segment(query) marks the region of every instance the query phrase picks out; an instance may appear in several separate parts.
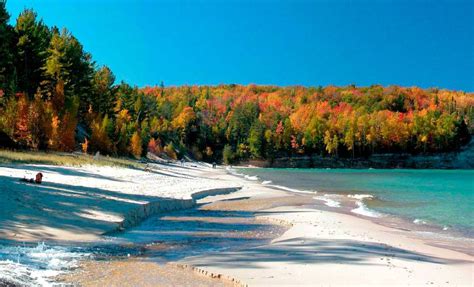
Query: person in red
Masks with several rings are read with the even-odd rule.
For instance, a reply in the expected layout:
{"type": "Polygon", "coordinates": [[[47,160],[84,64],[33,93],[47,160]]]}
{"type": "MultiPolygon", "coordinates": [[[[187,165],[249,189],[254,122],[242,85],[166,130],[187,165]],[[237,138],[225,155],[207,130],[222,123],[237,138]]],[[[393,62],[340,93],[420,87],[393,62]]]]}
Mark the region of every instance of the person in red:
{"type": "Polygon", "coordinates": [[[43,174],[40,172],[36,174],[35,179],[32,178],[28,179],[25,177],[22,179],[21,180],[21,181],[31,183],[41,184],[42,182],[43,174]]]}
{"type": "Polygon", "coordinates": [[[36,184],[41,184],[42,182],[42,180],[43,176],[41,172],[40,172],[36,174],[35,181],[36,184]]]}

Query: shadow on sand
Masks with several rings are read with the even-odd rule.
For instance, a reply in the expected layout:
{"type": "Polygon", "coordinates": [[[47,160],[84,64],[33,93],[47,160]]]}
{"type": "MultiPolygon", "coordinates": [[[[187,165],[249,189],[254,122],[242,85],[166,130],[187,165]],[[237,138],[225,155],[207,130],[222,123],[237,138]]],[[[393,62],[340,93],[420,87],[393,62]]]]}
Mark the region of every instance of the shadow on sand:
{"type": "MultiPolygon", "coordinates": [[[[256,212],[219,210],[202,210],[198,208],[189,210],[170,213],[162,216],[155,216],[145,221],[139,226],[117,236],[129,243],[135,242],[167,244],[171,246],[151,252],[150,260],[154,260],[158,257],[170,260],[179,260],[190,256],[208,254],[206,263],[200,265],[198,259],[196,266],[206,266],[210,265],[233,268],[259,268],[260,262],[312,263],[332,263],[366,265],[388,264],[379,258],[396,258],[409,261],[418,261],[439,264],[453,264],[466,262],[440,258],[379,243],[350,240],[309,240],[305,238],[294,238],[277,242],[272,244],[268,244],[270,240],[282,234],[286,229],[282,227],[256,220],[254,216],[256,212]]],[[[237,202],[243,199],[236,199],[232,201],[237,202]]]]}
{"type": "Polygon", "coordinates": [[[210,265],[231,268],[260,268],[258,263],[267,262],[275,262],[296,263],[303,264],[307,263],[316,264],[344,264],[367,265],[386,265],[388,262],[381,259],[385,257],[403,259],[401,260],[426,262],[438,264],[457,264],[466,263],[465,261],[444,259],[431,256],[424,254],[377,243],[348,240],[309,240],[306,238],[291,238],[293,239],[283,241],[270,245],[243,250],[236,252],[229,252],[216,256],[210,256],[208,262],[204,264],[194,264],[197,266],[208,266],[210,265]],[[379,261],[374,261],[370,259],[376,259],[379,261]]]}
{"type": "MultiPolygon", "coordinates": [[[[51,240],[54,234],[47,232],[49,228],[58,229],[72,233],[92,233],[98,235],[105,231],[111,230],[118,226],[117,223],[98,219],[96,214],[106,214],[119,219],[122,214],[146,202],[162,200],[166,198],[159,197],[130,194],[103,189],[74,185],[55,183],[45,181],[41,185],[24,183],[20,182],[18,178],[0,176],[0,196],[1,200],[0,219],[0,237],[15,240],[15,237],[21,238],[26,237],[35,240],[51,240]]],[[[71,170],[58,167],[53,171],[71,175],[71,170]]],[[[95,176],[84,173],[79,172],[80,176],[95,176]]]]}

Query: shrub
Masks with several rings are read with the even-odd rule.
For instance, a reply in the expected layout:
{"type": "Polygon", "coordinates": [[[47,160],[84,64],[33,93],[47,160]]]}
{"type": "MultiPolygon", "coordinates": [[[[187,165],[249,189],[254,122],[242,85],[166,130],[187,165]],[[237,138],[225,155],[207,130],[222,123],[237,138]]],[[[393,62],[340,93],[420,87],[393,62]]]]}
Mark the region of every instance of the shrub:
{"type": "Polygon", "coordinates": [[[223,150],[223,160],[225,164],[231,164],[234,162],[235,158],[235,154],[233,151],[231,146],[226,144],[223,150]]]}

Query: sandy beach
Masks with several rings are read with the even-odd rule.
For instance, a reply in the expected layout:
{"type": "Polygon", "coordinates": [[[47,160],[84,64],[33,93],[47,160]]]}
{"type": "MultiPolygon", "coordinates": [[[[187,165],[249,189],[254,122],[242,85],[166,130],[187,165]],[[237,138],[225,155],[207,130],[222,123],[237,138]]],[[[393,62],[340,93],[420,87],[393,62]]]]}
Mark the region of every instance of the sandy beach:
{"type": "Polygon", "coordinates": [[[1,214],[0,237],[12,241],[23,241],[85,242],[101,241],[104,233],[118,230],[124,239],[140,237],[143,242],[139,253],[107,260],[90,257],[80,261],[77,268],[60,276],[57,280],[82,286],[368,286],[390,285],[395,286],[472,286],[474,282],[474,257],[461,252],[434,246],[411,231],[391,228],[375,223],[368,218],[318,208],[322,203],[311,194],[290,192],[267,187],[258,181],[229,174],[224,168],[214,169],[197,163],[186,163],[185,166],[173,165],[154,165],[151,171],[132,170],[123,168],[90,166],[78,168],[27,165],[0,167],[0,181],[5,191],[1,214]],[[226,248],[209,249],[197,254],[187,251],[180,252],[178,257],[164,262],[156,259],[163,251],[177,249],[161,241],[153,245],[153,231],[160,236],[179,233],[188,248],[213,245],[226,248]],[[16,178],[38,171],[45,173],[45,185],[37,186],[19,184],[16,178]],[[152,202],[161,202],[165,199],[174,201],[161,211],[136,213],[152,202]],[[152,226],[164,226],[162,230],[143,229],[139,223],[149,217],[165,223],[152,226]],[[134,217],[136,221],[124,227],[122,222],[134,217]],[[189,201],[193,204],[185,205],[176,202],[189,201]]]}
{"type": "MultiPolygon", "coordinates": [[[[225,274],[234,278],[238,278],[250,286],[365,286],[369,285],[416,286],[432,285],[437,286],[472,286],[474,273],[473,257],[456,251],[431,246],[424,241],[415,237],[412,232],[399,230],[378,225],[366,219],[350,215],[319,210],[307,205],[299,206],[292,205],[282,206],[256,211],[257,218],[268,219],[272,222],[278,222],[290,224],[289,230],[268,244],[253,248],[190,258],[183,260],[186,264],[198,267],[212,273],[225,274]]],[[[229,196],[255,198],[276,196],[276,192],[257,187],[249,187],[247,193],[239,192],[229,196]]],[[[308,198],[303,195],[292,195],[298,197],[308,198]]],[[[266,204],[273,200],[269,197],[266,204]]]]}
{"type": "Polygon", "coordinates": [[[157,165],[146,170],[107,166],[92,166],[72,167],[45,165],[20,164],[0,166],[0,189],[2,193],[2,201],[0,201],[0,238],[22,242],[51,241],[76,241],[80,242],[97,240],[102,234],[135,225],[145,218],[157,212],[188,208],[193,205],[193,198],[208,194],[234,191],[241,187],[222,180],[214,180],[206,176],[210,169],[197,164],[189,165],[185,168],[178,165],[157,165]],[[43,183],[39,185],[20,182],[20,178],[33,178],[38,171],[44,175],[43,183]]]}

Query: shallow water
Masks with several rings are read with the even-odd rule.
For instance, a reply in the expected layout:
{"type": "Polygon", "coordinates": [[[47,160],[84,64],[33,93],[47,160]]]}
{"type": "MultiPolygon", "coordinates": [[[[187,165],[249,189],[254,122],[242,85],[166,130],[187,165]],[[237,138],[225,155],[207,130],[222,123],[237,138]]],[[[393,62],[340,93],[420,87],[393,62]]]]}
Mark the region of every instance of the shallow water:
{"type": "Polygon", "coordinates": [[[474,237],[474,170],[416,170],[402,169],[382,170],[368,169],[364,170],[356,169],[240,169],[239,173],[244,173],[252,177],[257,177],[267,185],[280,186],[293,189],[325,193],[336,193],[354,197],[360,205],[352,211],[362,215],[376,217],[382,214],[399,216],[417,224],[430,224],[435,225],[444,230],[453,229],[460,231],[470,237],[474,237]]]}
{"type": "Polygon", "coordinates": [[[138,226],[129,230],[103,237],[102,241],[81,245],[73,244],[65,246],[45,243],[34,245],[21,245],[6,242],[0,243],[0,285],[7,283],[14,286],[55,286],[56,276],[69,272],[77,268],[81,260],[110,260],[138,256],[145,256],[149,260],[159,263],[164,263],[181,259],[185,257],[242,247],[248,247],[261,244],[283,232],[284,228],[257,221],[251,212],[189,209],[182,211],[171,212],[151,217],[138,226]]]}
{"type": "Polygon", "coordinates": [[[121,233],[114,234],[109,239],[119,244],[131,244],[143,246],[147,256],[152,257],[156,261],[175,261],[188,256],[192,256],[206,253],[238,248],[243,246],[247,247],[260,244],[272,238],[281,231],[279,227],[257,221],[251,212],[239,211],[209,210],[190,209],[151,217],[136,227],[121,233]]]}
{"type": "Polygon", "coordinates": [[[52,286],[51,278],[65,271],[76,267],[79,259],[91,256],[90,252],[84,249],[75,247],[51,246],[44,243],[34,245],[7,245],[9,244],[0,245],[0,281],[7,282],[21,286],[52,286]]]}

